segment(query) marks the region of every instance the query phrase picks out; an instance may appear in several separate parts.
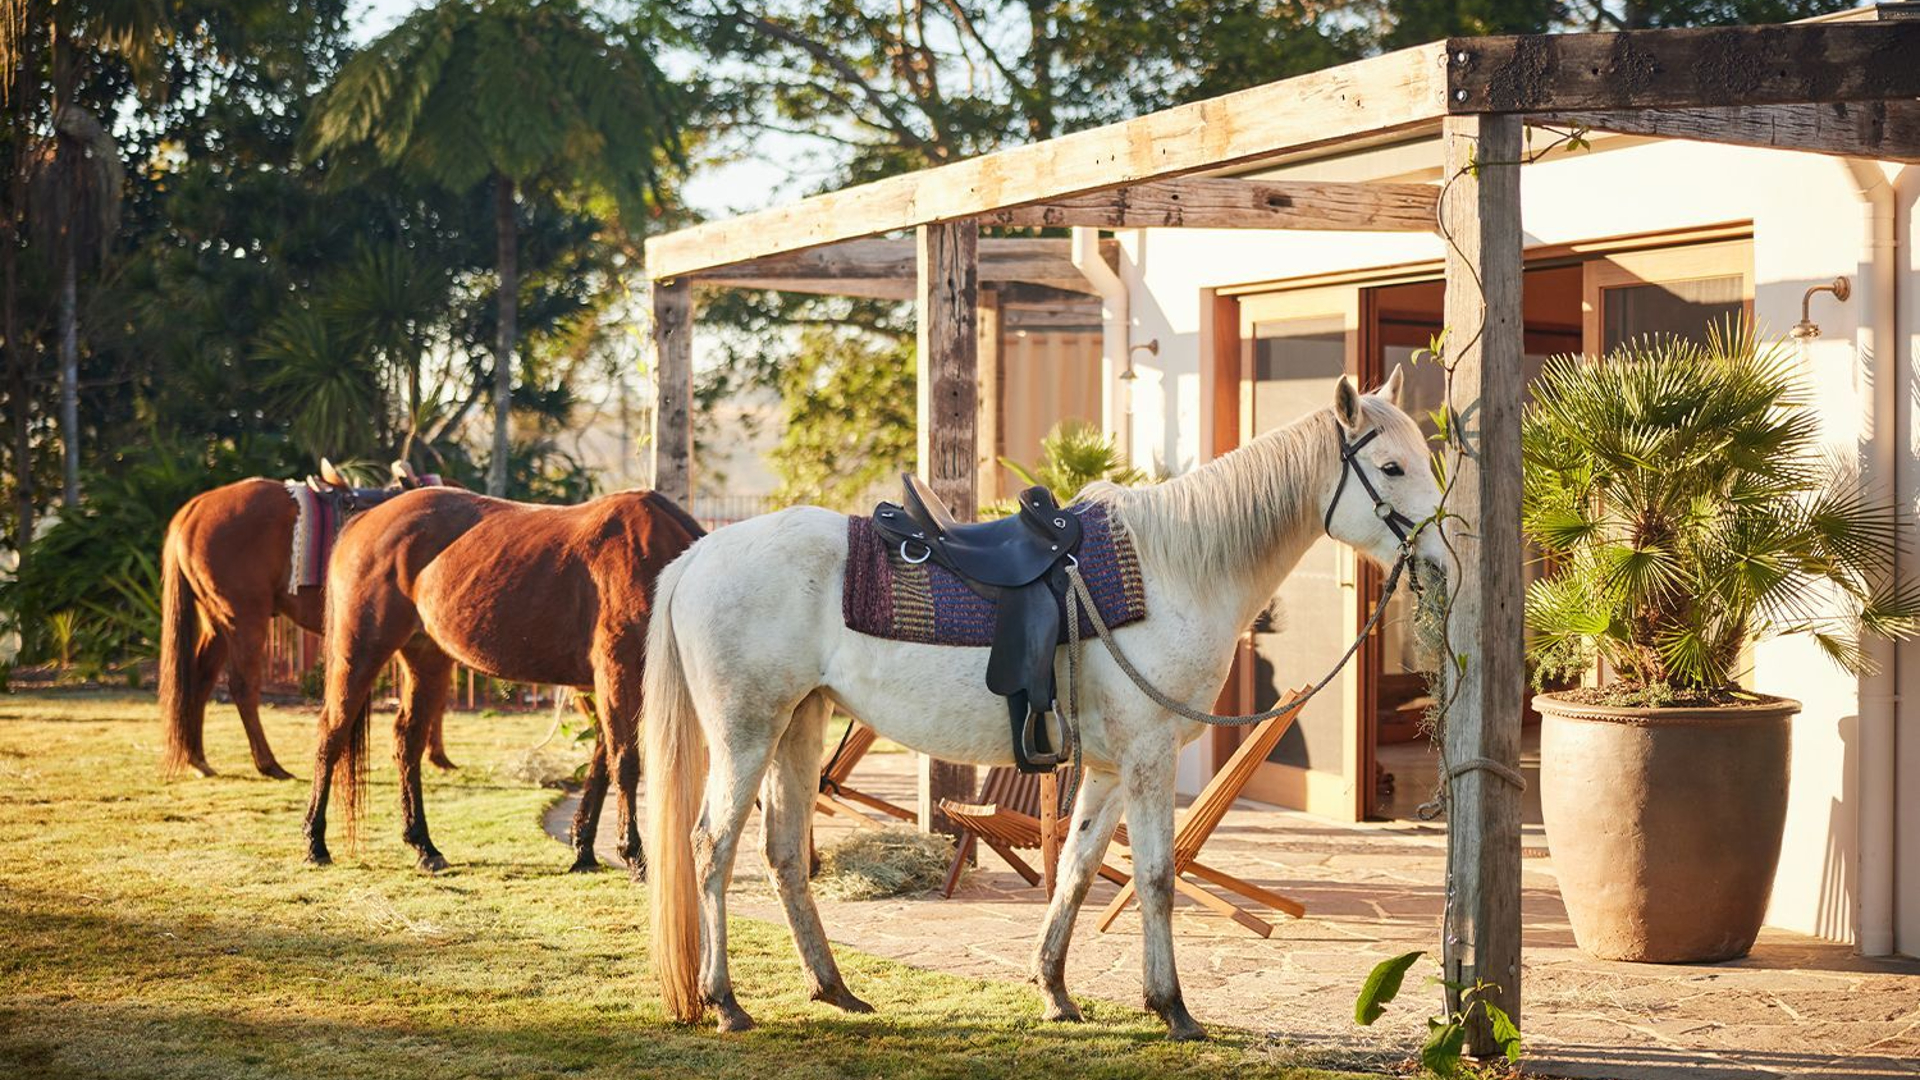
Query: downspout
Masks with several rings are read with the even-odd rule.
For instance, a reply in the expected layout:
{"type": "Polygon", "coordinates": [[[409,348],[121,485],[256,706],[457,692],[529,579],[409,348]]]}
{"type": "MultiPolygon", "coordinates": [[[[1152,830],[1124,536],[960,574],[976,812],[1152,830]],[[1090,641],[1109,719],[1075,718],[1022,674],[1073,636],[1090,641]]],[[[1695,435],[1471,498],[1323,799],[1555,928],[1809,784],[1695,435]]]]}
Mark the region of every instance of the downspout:
{"type": "MultiPolygon", "coordinates": [[[[1893,802],[1894,882],[1894,952],[1920,956],[1920,920],[1906,921],[1903,912],[1913,910],[1909,898],[1920,894],[1920,822],[1910,809],[1911,800],[1920,799],[1920,727],[1897,707],[1893,743],[1896,758],[1893,802]]],[[[1900,308],[1895,321],[1897,335],[1894,360],[1913,376],[1915,362],[1920,360],[1920,249],[1915,246],[1916,214],[1920,212],[1920,165],[1908,164],[1894,177],[1895,223],[1900,259],[1894,263],[1896,275],[1895,296],[1900,308]]],[[[1912,510],[1920,477],[1915,477],[1915,410],[1907,404],[1900,414],[1909,426],[1901,428],[1897,478],[1904,482],[1899,494],[1902,509],[1912,510]]],[[[1913,644],[1907,644],[1904,659],[1909,665],[1920,659],[1913,644]]],[[[1911,403],[1913,390],[1901,388],[1901,401],[1911,403]]],[[[1920,553],[1908,551],[1909,568],[1920,559],[1920,553]]],[[[1912,681],[1909,674],[1900,682],[1912,681]]]]}
{"type": "MultiPolygon", "coordinates": [[[[1884,638],[1869,638],[1863,643],[1876,670],[1860,681],[1857,760],[1859,764],[1859,806],[1857,822],[1859,908],[1856,931],[1857,951],[1864,956],[1886,956],[1894,952],[1895,898],[1895,721],[1899,696],[1895,643],[1884,638]]],[[[1879,162],[1846,158],[1844,162],[1857,189],[1862,211],[1862,244],[1857,276],[1856,355],[1871,383],[1870,432],[1866,480],[1869,490],[1896,492],[1898,396],[1896,355],[1896,268],[1895,193],[1879,162]]]]}
{"type": "Polygon", "coordinates": [[[1124,283],[1100,253],[1099,229],[1090,227],[1073,227],[1072,232],[1071,261],[1093,287],[1102,304],[1101,417],[1102,431],[1108,438],[1123,439],[1122,451],[1128,463],[1133,460],[1130,431],[1123,431],[1124,421],[1118,375],[1125,367],[1130,336],[1129,293],[1124,283]]]}

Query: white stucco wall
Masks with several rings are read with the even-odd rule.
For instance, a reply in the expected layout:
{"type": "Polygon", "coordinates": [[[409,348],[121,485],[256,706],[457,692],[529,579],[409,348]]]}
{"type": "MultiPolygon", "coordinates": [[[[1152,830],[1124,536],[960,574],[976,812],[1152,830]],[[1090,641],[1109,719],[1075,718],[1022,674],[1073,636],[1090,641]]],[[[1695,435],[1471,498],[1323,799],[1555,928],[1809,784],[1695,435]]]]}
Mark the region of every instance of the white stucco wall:
{"type": "MultiPolygon", "coordinates": [[[[1857,272],[1862,253],[1860,211],[1855,187],[1841,162],[1818,156],[1670,142],[1638,143],[1535,163],[1522,172],[1525,225],[1530,246],[1748,220],[1754,228],[1755,317],[1764,332],[1781,336],[1797,319],[1806,287],[1857,272]]],[[[1192,467],[1201,453],[1201,288],[1439,258],[1440,240],[1425,235],[1176,230],[1122,232],[1123,276],[1132,291],[1132,341],[1159,340],[1159,356],[1136,355],[1134,460],[1164,463],[1172,472],[1192,467]]],[[[1840,940],[1852,940],[1855,908],[1855,739],[1859,683],[1829,664],[1810,642],[1770,641],[1755,649],[1755,688],[1795,696],[1806,705],[1794,732],[1791,809],[1769,920],[1774,925],[1840,940]]],[[[1859,303],[1843,304],[1817,297],[1813,316],[1824,332],[1804,355],[1807,372],[1833,445],[1853,452],[1866,432],[1871,382],[1856,362],[1853,341],[1859,303]]],[[[1903,714],[1905,821],[1920,821],[1920,718],[1903,714]]],[[[1920,335],[1915,332],[1920,261],[1904,274],[1909,364],[1920,366],[1920,335]]],[[[1901,833],[1909,856],[1904,896],[1909,910],[1920,905],[1920,826],[1901,833]]],[[[1427,173],[1411,172],[1406,150],[1387,156],[1374,178],[1437,179],[1437,143],[1427,173]]],[[[1920,946],[1920,913],[1902,939],[1907,952],[1920,946]]],[[[1334,166],[1348,178],[1364,178],[1367,166],[1350,161],[1334,166]]],[[[1188,786],[1200,776],[1197,758],[1181,770],[1188,786]]],[[[1904,235],[1920,241],[1910,214],[1904,235]]]]}

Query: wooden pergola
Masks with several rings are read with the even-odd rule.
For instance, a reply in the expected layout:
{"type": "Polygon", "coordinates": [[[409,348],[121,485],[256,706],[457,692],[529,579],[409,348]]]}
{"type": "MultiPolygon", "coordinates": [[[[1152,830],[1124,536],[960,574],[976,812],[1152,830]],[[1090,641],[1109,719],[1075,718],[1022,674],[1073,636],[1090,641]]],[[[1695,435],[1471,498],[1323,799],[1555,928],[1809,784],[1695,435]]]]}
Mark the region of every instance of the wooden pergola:
{"type": "MultiPolygon", "coordinates": [[[[698,284],[913,298],[919,309],[921,472],[956,511],[976,507],[981,292],[1047,299],[1091,291],[1064,240],[980,239],[984,227],[1359,229],[1432,230],[1438,220],[1447,235],[1445,313],[1466,442],[1450,506],[1465,524],[1464,571],[1454,585],[1452,641],[1468,656],[1445,737],[1451,761],[1485,758],[1517,768],[1524,695],[1519,423],[1522,399],[1522,132],[1529,123],[1920,163],[1920,4],[1882,4],[1823,21],[1771,26],[1448,39],[1019,148],[850,188],[648,240],[647,273],[653,279],[659,396],[654,447],[657,489],[684,502],[692,490],[690,289],[698,284]],[[1443,141],[1447,198],[1433,185],[1253,181],[1219,175],[1435,134],[1443,141]],[[912,229],[912,240],[869,239],[912,229]]],[[[1449,812],[1456,933],[1446,943],[1449,979],[1498,985],[1497,1001],[1517,1018],[1520,1010],[1520,790],[1487,770],[1457,776],[1449,812]]],[[[922,806],[944,794],[970,795],[971,769],[934,766],[923,780],[922,806]]],[[[1493,1046],[1482,1029],[1471,1042],[1482,1053],[1493,1046]]]]}

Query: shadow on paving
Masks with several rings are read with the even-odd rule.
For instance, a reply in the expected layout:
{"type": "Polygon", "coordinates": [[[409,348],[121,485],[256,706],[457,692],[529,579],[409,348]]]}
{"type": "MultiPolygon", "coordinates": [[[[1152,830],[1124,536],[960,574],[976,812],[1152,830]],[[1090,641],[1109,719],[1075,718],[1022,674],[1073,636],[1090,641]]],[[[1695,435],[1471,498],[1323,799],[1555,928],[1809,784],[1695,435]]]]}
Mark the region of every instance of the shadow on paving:
{"type": "Polygon", "coordinates": [[[1912,1080],[1920,1075],[1920,1062],[1910,1056],[1868,1055],[1841,1057],[1828,1054],[1742,1051],[1722,1057],[1690,1050],[1561,1044],[1527,1058],[1526,1068],[1546,1076],[1598,1080],[1670,1080],[1675,1077],[1699,1080],[1912,1080]]]}

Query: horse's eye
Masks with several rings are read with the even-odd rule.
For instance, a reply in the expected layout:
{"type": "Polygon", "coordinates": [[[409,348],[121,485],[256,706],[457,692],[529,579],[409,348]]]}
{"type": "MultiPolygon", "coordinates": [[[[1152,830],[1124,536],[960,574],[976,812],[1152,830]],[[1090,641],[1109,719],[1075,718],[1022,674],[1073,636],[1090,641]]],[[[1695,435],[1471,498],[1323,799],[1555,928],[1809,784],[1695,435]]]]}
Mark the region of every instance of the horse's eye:
{"type": "Polygon", "coordinates": [[[1402,466],[1397,462],[1388,462],[1381,465],[1381,470],[1385,475],[1394,477],[1403,476],[1403,471],[1402,466]]]}

